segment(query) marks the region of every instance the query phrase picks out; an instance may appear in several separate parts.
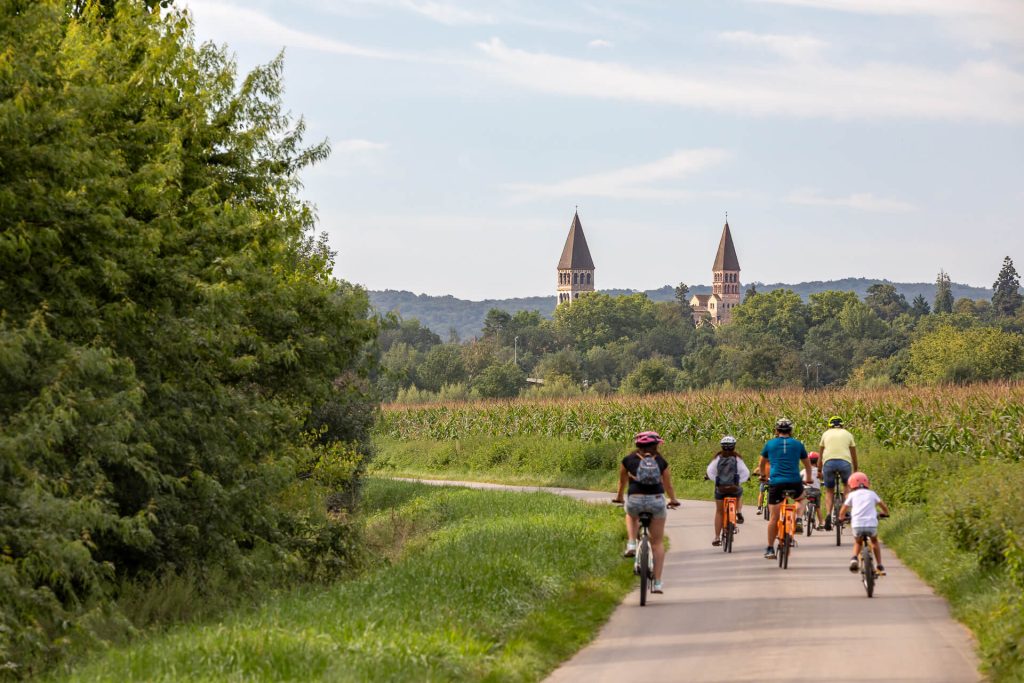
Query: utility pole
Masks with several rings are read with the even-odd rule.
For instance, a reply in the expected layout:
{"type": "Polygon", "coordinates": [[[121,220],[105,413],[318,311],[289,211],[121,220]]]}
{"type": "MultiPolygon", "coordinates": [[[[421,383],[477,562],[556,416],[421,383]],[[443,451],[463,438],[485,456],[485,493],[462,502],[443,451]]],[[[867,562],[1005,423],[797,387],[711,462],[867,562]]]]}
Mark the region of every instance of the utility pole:
{"type": "Polygon", "coordinates": [[[518,336],[514,336],[514,362],[517,366],[518,364],[517,354],[518,340],[518,336]]]}

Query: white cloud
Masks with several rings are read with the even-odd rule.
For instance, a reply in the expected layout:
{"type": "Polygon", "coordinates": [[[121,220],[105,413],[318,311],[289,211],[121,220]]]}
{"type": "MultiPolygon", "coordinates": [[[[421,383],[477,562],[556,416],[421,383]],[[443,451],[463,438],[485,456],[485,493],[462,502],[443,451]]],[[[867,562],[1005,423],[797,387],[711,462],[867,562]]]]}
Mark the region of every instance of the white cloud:
{"type": "Polygon", "coordinates": [[[492,24],[496,23],[496,19],[490,14],[471,11],[446,2],[438,2],[431,0],[400,0],[396,5],[414,12],[439,23],[450,25],[458,25],[467,24],[471,25],[492,24]]]}
{"type": "Polygon", "coordinates": [[[346,139],[332,144],[332,148],[337,151],[357,153],[358,152],[368,152],[386,150],[389,144],[385,143],[375,142],[363,139],[346,139]]]}
{"type": "Polygon", "coordinates": [[[613,43],[607,40],[603,39],[594,39],[588,42],[588,47],[593,48],[609,48],[613,47],[613,43]]]}
{"type": "Polygon", "coordinates": [[[760,34],[744,31],[733,31],[731,32],[723,32],[718,35],[720,41],[748,47],[766,49],[787,58],[796,60],[814,57],[826,47],[828,43],[812,37],[766,34],[760,34]]]}
{"type": "Polygon", "coordinates": [[[953,31],[964,35],[973,43],[982,45],[990,41],[1024,44],[1024,3],[1019,0],[747,0],[762,4],[773,4],[861,14],[888,16],[926,16],[945,21],[953,31]]]}
{"type": "Polygon", "coordinates": [[[733,156],[729,151],[720,149],[695,149],[677,151],[665,158],[649,163],[586,175],[551,183],[518,183],[508,184],[503,187],[512,193],[514,200],[519,202],[562,197],[598,197],[620,199],[685,199],[693,193],[665,184],[676,181],[710,167],[722,164],[733,156]]]}
{"type": "Polygon", "coordinates": [[[710,67],[699,65],[671,72],[514,49],[495,38],[477,45],[488,60],[478,66],[492,76],[529,89],[563,95],[655,103],[749,115],[783,115],[842,119],[865,118],[901,118],[998,121],[1024,121],[1024,76],[997,61],[968,62],[951,71],[876,62],[849,67],[829,64],[818,58],[788,62],[783,66],[710,67]]]}
{"type": "Polygon", "coordinates": [[[213,35],[218,42],[227,42],[233,45],[241,43],[255,43],[279,48],[284,46],[342,55],[385,60],[402,60],[411,58],[392,51],[361,47],[350,43],[291,28],[260,12],[239,5],[227,4],[213,0],[188,0],[187,7],[195,18],[197,27],[206,35],[213,35]]]}
{"type": "Polygon", "coordinates": [[[899,200],[877,197],[871,193],[855,193],[845,197],[823,197],[818,190],[803,188],[790,193],[784,200],[788,203],[802,205],[847,208],[864,211],[886,213],[902,213],[916,211],[917,207],[912,204],[899,200]]]}

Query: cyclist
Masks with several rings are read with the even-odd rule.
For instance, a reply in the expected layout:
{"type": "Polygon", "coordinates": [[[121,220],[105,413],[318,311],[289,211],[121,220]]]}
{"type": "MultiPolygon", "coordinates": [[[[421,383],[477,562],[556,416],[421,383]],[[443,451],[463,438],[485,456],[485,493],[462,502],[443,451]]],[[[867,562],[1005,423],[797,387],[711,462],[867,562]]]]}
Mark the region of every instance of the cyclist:
{"type": "MultiPolygon", "coordinates": [[[[821,461],[818,466],[818,475],[825,488],[826,500],[825,508],[831,512],[835,493],[835,473],[839,472],[843,485],[843,496],[849,493],[848,479],[852,472],[858,469],[856,446],[853,435],[843,427],[843,419],[838,416],[832,416],[828,421],[829,426],[820,438],[821,461]]],[[[825,530],[831,530],[831,515],[825,517],[825,530]]]]}
{"type": "MultiPolygon", "coordinates": [[[[818,473],[818,468],[820,457],[819,453],[812,451],[809,455],[811,482],[808,486],[806,492],[806,496],[807,502],[814,502],[816,505],[816,512],[817,522],[816,529],[823,529],[823,511],[821,505],[821,483],[818,473]]],[[[801,470],[800,477],[806,481],[807,477],[807,470],[801,470]]],[[[803,504],[801,504],[801,510],[798,514],[803,515],[803,504]]]]}
{"type": "MultiPolygon", "coordinates": [[[[793,425],[791,420],[784,417],[777,420],[775,426],[776,437],[768,441],[762,450],[758,468],[760,477],[769,481],[769,494],[770,518],[767,531],[768,544],[764,554],[765,559],[776,559],[774,546],[781,510],[781,506],[787,494],[797,501],[802,499],[805,483],[810,484],[811,480],[805,477],[801,480],[800,467],[802,463],[805,473],[810,470],[807,452],[803,443],[792,437],[793,425]]],[[[802,523],[798,529],[802,530],[802,523]]]]}
{"type": "Polygon", "coordinates": [[[712,546],[720,546],[724,514],[724,500],[727,496],[737,498],[737,509],[736,520],[740,525],[744,522],[742,514],[742,484],[749,479],[750,473],[741,456],[736,450],[736,439],[731,436],[724,436],[720,442],[721,449],[712,459],[706,470],[708,479],[715,482],[714,496],[716,504],[714,520],[715,535],[712,546]],[[732,459],[728,463],[725,459],[732,459]]]}
{"type": "Polygon", "coordinates": [[[855,541],[849,568],[851,572],[858,572],[858,560],[862,545],[861,535],[869,536],[876,562],[876,569],[879,574],[885,574],[881,558],[880,544],[877,536],[878,518],[877,508],[881,508],[883,514],[889,515],[889,508],[870,487],[869,479],[863,472],[853,472],[849,479],[850,492],[845,499],[840,511],[840,517],[846,516],[847,510],[851,511],[851,520],[855,541]]]}
{"type": "Polygon", "coordinates": [[[658,445],[665,442],[656,431],[645,431],[635,435],[634,441],[636,450],[623,458],[620,465],[618,490],[614,502],[622,503],[624,490],[628,493],[625,505],[627,514],[626,523],[628,541],[624,556],[629,557],[635,556],[639,529],[639,513],[650,512],[653,516],[649,531],[654,558],[655,583],[652,589],[652,593],[663,593],[663,584],[661,578],[665,552],[663,540],[668,507],[678,507],[681,503],[676,499],[669,472],[669,466],[658,450],[658,445]],[[645,483],[646,472],[654,463],[660,471],[660,479],[653,483],[645,483]],[[666,505],[665,497],[666,490],[670,497],[666,505]]]}

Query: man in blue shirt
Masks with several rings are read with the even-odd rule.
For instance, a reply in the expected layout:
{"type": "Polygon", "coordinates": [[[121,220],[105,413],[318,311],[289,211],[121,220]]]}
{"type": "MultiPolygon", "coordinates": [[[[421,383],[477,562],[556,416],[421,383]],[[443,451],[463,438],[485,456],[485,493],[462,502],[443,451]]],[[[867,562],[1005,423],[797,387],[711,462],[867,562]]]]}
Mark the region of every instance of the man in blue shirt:
{"type": "Polygon", "coordinates": [[[776,559],[774,546],[780,515],[780,508],[787,494],[795,500],[801,500],[804,490],[804,483],[808,484],[812,483],[810,479],[802,480],[800,474],[801,466],[809,478],[811,472],[806,449],[803,443],[792,437],[793,422],[785,417],[776,421],[775,429],[776,437],[767,442],[762,450],[759,465],[759,472],[762,479],[767,478],[769,482],[769,492],[770,518],[768,526],[768,544],[764,556],[768,559],[776,559]]]}

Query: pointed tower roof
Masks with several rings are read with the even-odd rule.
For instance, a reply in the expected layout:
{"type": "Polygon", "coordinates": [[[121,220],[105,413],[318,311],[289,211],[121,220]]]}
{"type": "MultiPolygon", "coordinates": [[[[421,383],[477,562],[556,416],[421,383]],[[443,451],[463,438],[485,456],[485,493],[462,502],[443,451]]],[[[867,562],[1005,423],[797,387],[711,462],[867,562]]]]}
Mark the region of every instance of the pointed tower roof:
{"type": "Polygon", "coordinates": [[[581,270],[594,270],[595,268],[583,231],[579,217],[577,212],[574,216],[562,254],[557,267],[560,270],[576,269],[581,270]]]}
{"type": "Polygon", "coordinates": [[[726,221],[723,230],[713,267],[713,271],[739,271],[740,267],[737,256],[728,222],[726,221]]]}

